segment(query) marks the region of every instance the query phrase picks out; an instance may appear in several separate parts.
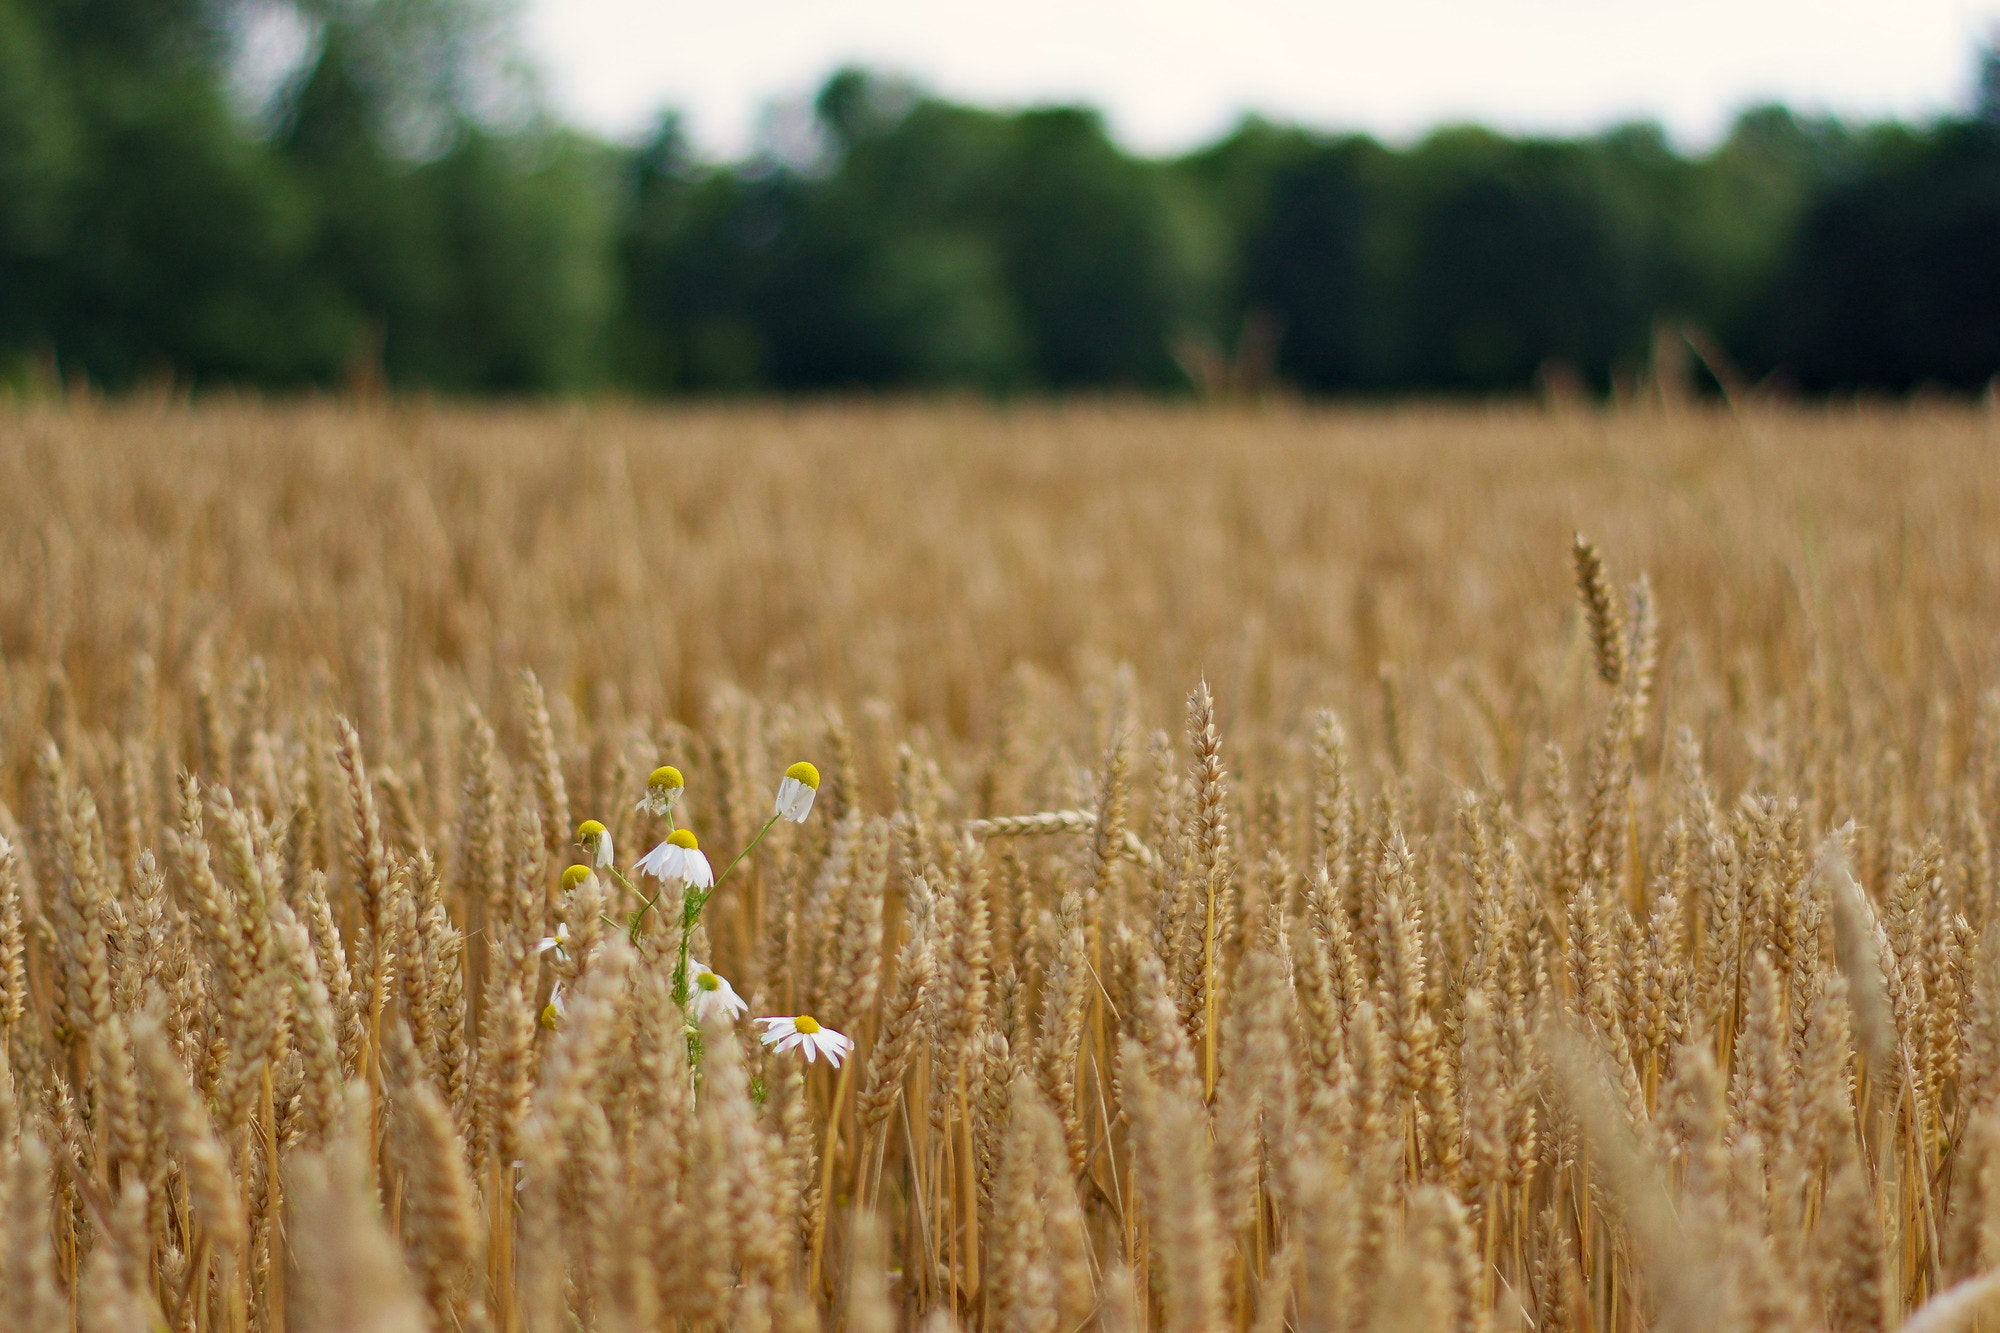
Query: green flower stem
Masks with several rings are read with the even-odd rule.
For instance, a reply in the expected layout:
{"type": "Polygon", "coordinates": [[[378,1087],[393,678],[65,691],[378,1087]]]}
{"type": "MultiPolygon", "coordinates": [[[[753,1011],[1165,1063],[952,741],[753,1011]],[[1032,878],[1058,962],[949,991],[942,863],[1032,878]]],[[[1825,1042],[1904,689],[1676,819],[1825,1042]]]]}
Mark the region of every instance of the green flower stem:
{"type": "Polygon", "coordinates": [[[685,1013],[689,1000],[687,970],[692,932],[706,903],[728,878],[730,874],[761,841],[780,817],[775,811],[750,841],[730,862],[707,890],[689,893],[684,901],[678,955],[673,981],[674,997],[685,1013]]]}
{"type": "Polygon", "coordinates": [[[637,944],[639,937],[639,928],[647,912],[651,910],[662,894],[656,893],[649,897],[627,883],[626,887],[637,896],[642,897],[642,906],[632,916],[626,927],[633,943],[637,944]]]}
{"type": "Polygon", "coordinates": [[[713,892],[713,888],[705,892],[690,892],[684,899],[677,961],[673,977],[673,998],[685,1014],[690,1000],[687,973],[692,931],[706,902],[713,892]]]}
{"type": "Polygon", "coordinates": [[[717,878],[710,892],[719,887],[736,867],[757,845],[779,819],[780,815],[774,811],[750,842],[744,847],[717,878]]]}
{"type": "Polygon", "coordinates": [[[636,946],[640,938],[640,926],[646,913],[657,903],[660,894],[656,893],[650,897],[645,897],[641,906],[624,925],[631,942],[636,946]]]}

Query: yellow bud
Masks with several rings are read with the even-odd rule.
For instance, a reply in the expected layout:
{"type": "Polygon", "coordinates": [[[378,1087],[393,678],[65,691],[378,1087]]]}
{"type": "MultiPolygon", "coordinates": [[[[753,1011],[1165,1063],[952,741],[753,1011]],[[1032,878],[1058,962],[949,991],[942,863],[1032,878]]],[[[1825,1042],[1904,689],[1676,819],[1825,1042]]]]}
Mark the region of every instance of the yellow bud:
{"type": "Polygon", "coordinates": [[[819,771],[811,762],[801,760],[791,765],[785,772],[784,776],[795,780],[816,791],[820,785],[819,771]]]}
{"type": "Polygon", "coordinates": [[[809,1035],[813,1035],[821,1032],[821,1026],[811,1015],[799,1015],[793,1020],[796,1031],[809,1035]]]}
{"type": "Polygon", "coordinates": [[[575,891],[593,872],[588,867],[578,864],[573,864],[564,871],[561,880],[563,888],[568,891],[575,891]]]}
{"type": "Polygon", "coordinates": [[[648,785],[652,788],[678,789],[684,787],[684,777],[678,769],[669,764],[655,769],[649,776],[648,785]]]}
{"type": "Polygon", "coordinates": [[[666,839],[670,844],[691,850],[698,850],[698,842],[695,835],[688,829],[678,829],[666,839]]]}
{"type": "Polygon", "coordinates": [[[581,845],[587,845],[607,831],[605,825],[594,819],[587,819],[580,824],[577,831],[576,840],[581,845]]]}

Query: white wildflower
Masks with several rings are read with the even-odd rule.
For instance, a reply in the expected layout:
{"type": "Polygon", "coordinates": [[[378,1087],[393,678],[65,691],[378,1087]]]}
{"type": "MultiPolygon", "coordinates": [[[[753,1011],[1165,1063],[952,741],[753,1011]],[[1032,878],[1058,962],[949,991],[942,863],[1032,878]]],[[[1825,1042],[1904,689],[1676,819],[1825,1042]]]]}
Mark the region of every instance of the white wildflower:
{"type": "Polygon", "coordinates": [[[713,870],[704,853],[700,851],[695,835],[689,830],[679,829],[640,860],[634,868],[637,873],[649,875],[665,884],[684,883],[698,889],[713,887],[714,879],[713,870]]]}
{"type": "Polygon", "coordinates": [[[808,761],[798,761],[787,769],[778,789],[774,813],[795,822],[803,822],[810,812],[820,784],[820,776],[816,767],[808,761]]]}
{"type": "Polygon", "coordinates": [[[760,1018],[754,1021],[765,1029],[759,1036],[763,1043],[783,1052],[798,1049],[802,1050],[808,1063],[823,1053],[831,1066],[838,1068],[844,1058],[853,1048],[853,1042],[843,1034],[823,1026],[811,1015],[760,1018]]]}

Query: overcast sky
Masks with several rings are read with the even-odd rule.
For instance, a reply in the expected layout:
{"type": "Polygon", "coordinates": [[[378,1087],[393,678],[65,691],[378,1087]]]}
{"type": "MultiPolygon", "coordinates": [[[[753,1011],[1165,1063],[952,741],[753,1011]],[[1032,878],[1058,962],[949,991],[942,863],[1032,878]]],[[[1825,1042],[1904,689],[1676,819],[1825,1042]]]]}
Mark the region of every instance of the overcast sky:
{"type": "Polygon", "coordinates": [[[696,142],[711,155],[737,156],[756,142],[761,111],[775,99],[798,98],[844,61],[904,74],[954,98],[1003,105],[1075,100],[1103,107],[1119,140],[1142,152],[1172,152],[1212,139],[1248,111],[1329,128],[1359,128],[1401,140],[1441,122],[1475,120],[1512,129],[1578,132],[1633,117],[1660,120],[1684,146],[1708,144],[1741,106],[1766,99],[1857,116],[1926,116],[1970,101],[1973,45],[2000,21],[2000,0],[1258,0],[992,0],[527,0],[527,37],[558,104],[579,124],[629,137],[667,106],[683,109],[696,142]]]}

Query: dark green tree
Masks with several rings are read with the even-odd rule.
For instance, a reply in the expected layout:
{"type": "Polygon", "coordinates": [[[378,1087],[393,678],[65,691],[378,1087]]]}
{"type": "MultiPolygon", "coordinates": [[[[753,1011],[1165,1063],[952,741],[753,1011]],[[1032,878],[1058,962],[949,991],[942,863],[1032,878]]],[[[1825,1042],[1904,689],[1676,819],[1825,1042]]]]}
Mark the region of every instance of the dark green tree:
{"type": "Polygon", "coordinates": [[[1365,138],[1293,144],[1283,160],[1272,164],[1262,188],[1262,205],[1243,244],[1242,297],[1248,310],[1265,312],[1276,321],[1279,372],[1290,382],[1313,391],[1354,391],[1382,384],[1389,371],[1380,339],[1383,295],[1372,264],[1371,241],[1383,225],[1382,148],[1365,138]]]}
{"type": "Polygon", "coordinates": [[[1759,310],[1748,343],[1757,362],[1811,391],[1863,388],[1903,391],[1925,384],[1964,389],[1984,387],[2000,370],[2000,127],[1978,121],[1878,134],[1862,148],[1858,168],[1821,185],[1759,310]]]}

